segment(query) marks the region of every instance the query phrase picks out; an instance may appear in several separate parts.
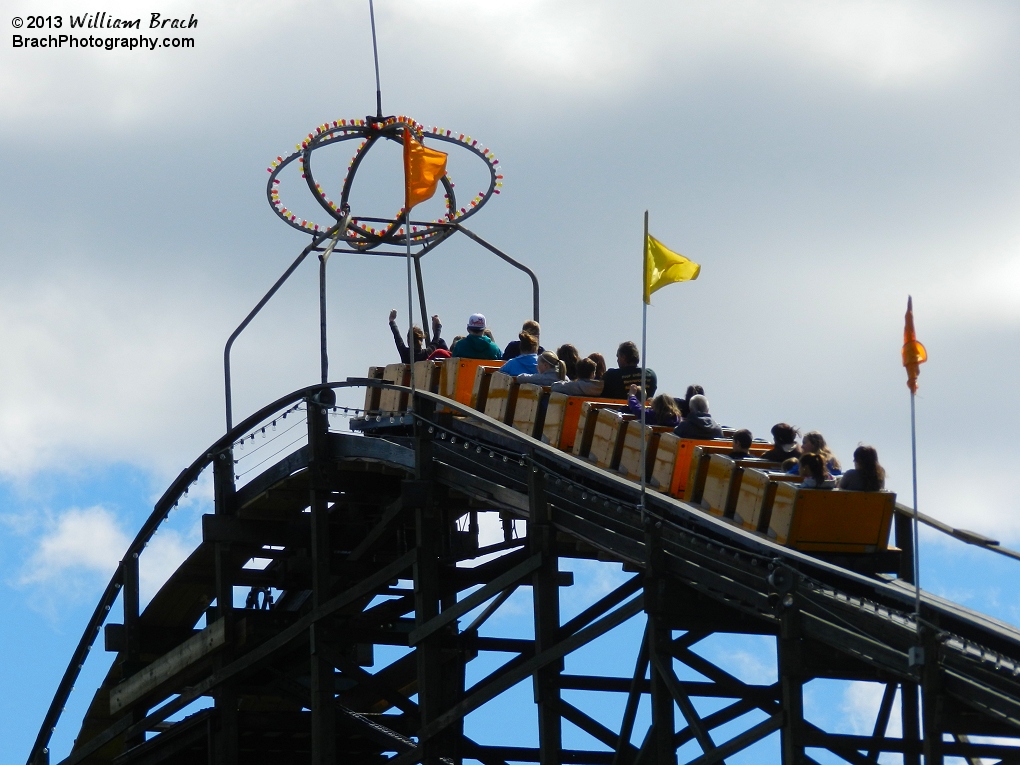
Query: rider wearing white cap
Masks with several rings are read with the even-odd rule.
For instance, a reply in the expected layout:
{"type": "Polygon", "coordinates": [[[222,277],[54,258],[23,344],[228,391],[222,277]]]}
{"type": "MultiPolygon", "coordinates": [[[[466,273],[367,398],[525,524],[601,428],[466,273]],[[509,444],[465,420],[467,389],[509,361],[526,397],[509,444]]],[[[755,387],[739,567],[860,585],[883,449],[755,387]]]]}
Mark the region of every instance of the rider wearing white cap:
{"type": "Polygon", "coordinates": [[[483,334],[486,328],[486,317],[478,312],[470,316],[467,327],[467,336],[458,341],[451,350],[451,354],[455,357],[479,359],[496,360],[501,359],[502,353],[498,346],[489,338],[483,334]]]}

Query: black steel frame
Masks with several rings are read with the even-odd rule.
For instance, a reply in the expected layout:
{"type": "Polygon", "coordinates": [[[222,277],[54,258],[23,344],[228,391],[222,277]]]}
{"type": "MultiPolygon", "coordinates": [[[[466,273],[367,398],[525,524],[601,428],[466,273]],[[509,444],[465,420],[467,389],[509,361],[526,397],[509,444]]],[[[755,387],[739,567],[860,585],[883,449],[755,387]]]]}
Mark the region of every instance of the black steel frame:
{"type": "Polygon", "coordinates": [[[464,140],[464,135],[444,131],[424,133],[417,123],[405,117],[384,117],[380,115],[319,126],[295,151],[271,166],[266,195],[274,214],[290,226],[314,237],[311,241],[228,338],[224,348],[225,419],[228,432],[233,425],[230,353],[236,339],[312,251],[320,252],[319,285],[321,382],[326,383],[328,373],[325,274],[326,262],[322,255],[324,241],[343,241],[350,249],[335,249],[331,244],[330,251],[355,254],[368,253],[382,256],[407,257],[407,252],[375,251],[381,245],[402,246],[414,245],[422,247],[412,254],[422,326],[429,325],[420,259],[458,230],[500,258],[528,275],[532,283],[534,320],[539,321],[540,298],[538,277],[532,270],[463,226],[462,221],[475,214],[499,190],[498,160],[476,141],[464,140]],[[441,178],[447,210],[446,219],[428,222],[410,220],[408,211],[402,211],[393,218],[351,217],[350,199],[353,183],[368,151],[381,139],[401,143],[404,132],[465,148],[485,162],[489,176],[488,186],[463,208],[458,208],[453,184],[446,174],[441,178]],[[315,178],[312,166],[312,153],[327,146],[352,140],[361,140],[343,181],[339,205],[331,201],[315,178]],[[294,162],[300,163],[301,174],[312,196],[333,221],[330,226],[320,226],[295,217],[277,197],[281,173],[294,162]],[[375,231],[369,223],[386,224],[382,231],[375,231]]]}

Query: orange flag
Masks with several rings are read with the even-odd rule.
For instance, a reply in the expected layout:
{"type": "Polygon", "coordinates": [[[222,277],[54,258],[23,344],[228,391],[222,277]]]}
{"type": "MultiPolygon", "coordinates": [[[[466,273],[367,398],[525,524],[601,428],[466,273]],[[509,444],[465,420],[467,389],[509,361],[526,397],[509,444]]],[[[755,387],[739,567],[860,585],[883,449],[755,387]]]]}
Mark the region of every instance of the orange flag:
{"type": "Polygon", "coordinates": [[[917,389],[917,378],[919,374],[919,365],[927,360],[927,355],[925,347],[917,341],[914,328],[912,308],[912,299],[908,295],[908,305],[905,318],[904,343],[902,350],[902,360],[908,376],[908,387],[914,395],[917,389]]]}
{"type": "Polygon", "coordinates": [[[435,194],[438,182],[446,173],[447,154],[442,152],[426,148],[411,135],[411,131],[405,127],[403,134],[403,155],[405,178],[405,209],[409,210],[414,206],[429,199],[435,194]]]}

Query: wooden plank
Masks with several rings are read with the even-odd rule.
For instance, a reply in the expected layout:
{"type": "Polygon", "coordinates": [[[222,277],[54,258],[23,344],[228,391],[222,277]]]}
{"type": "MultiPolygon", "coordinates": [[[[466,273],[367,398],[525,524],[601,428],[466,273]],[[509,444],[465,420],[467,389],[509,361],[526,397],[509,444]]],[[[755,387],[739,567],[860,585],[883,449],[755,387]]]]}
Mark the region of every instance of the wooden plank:
{"type": "Polygon", "coordinates": [[[223,619],[219,619],[166,654],[112,689],[110,693],[110,710],[113,715],[122,710],[224,645],[226,633],[223,619]]]}
{"type": "Polygon", "coordinates": [[[559,448],[561,436],[563,429],[568,399],[566,394],[555,392],[550,392],[540,439],[551,446],[559,448]]]}
{"type": "Polygon", "coordinates": [[[585,404],[589,402],[597,404],[606,404],[621,409],[625,408],[625,404],[619,400],[613,399],[595,398],[580,396],[571,396],[566,399],[562,423],[560,427],[560,438],[557,446],[562,450],[578,455],[578,453],[574,448],[575,442],[578,432],[582,427],[580,423],[585,404]]]}
{"type": "MultiPolygon", "coordinates": [[[[397,414],[406,410],[408,402],[408,394],[402,391],[383,388],[380,396],[379,409],[383,414],[397,414]]],[[[382,379],[393,383],[397,385],[406,386],[410,384],[410,364],[390,364],[385,367],[382,379]]]]}
{"type": "Polygon", "coordinates": [[[622,451],[622,441],[625,435],[625,425],[627,421],[621,413],[606,409],[599,409],[596,419],[588,459],[592,461],[599,467],[609,470],[615,470],[619,464],[619,458],[622,451]]]}
{"type": "Polygon", "coordinates": [[[427,390],[434,393],[439,393],[439,386],[441,367],[440,362],[424,360],[420,361],[414,363],[412,372],[415,388],[419,390],[427,390]]]}
{"type": "MultiPolygon", "coordinates": [[[[367,386],[365,392],[365,399],[364,406],[365,414],[379,410],[379,403],[381,392],[381,388],[377,387],[367,386]]],[[[367,378],[381,381],[383,375],[384,367],[380,366],[373,366],[369,368],[367,378]]]]}
{"type": "Polygon", "coordinates": [[[543,423],[543,400],[549,398],[546,389],[541,386],[526,383],[519,386],[511,425],[514,429],[533,437],[541,435],[543,423]]]}
{"type": "Polygon", "coordinates": [[[222,515],[206,514],[201,517],[203,540],[208,543],[224,542],[255,546],[268,545],[294,547],[307,547],[310,539],[310,526],[306,518],[290,521],[274,521],[246,519],[222,515]]]}
{"type": "Polygon", "coordinates": [[[492,375],[498,370],[494,368],[481,365],[475,368],[475,375],[471,399],[471,405],[478,411],[485,412],[492,375]]]}
{"type": "Polygon", "coordinates": [[[654,459],[654,464],[649,482],[650,487],[662,493],[668,493],[672,481],[678,448],[680,439],[673,433],[669,432],[660,435],[654,459]]]}
{"type": "Polygon", "coordinates": [[[484,414],[504,424],[512,423],[518,390],[518,384],[512,376],[499,372],[492,375],[490,379],[484,414]]]}
{"type": "MultiPolygon", "coordinates": [[[[707,461],[707,467],[700,505],[707,512],[716,516],[723,516],[725,511],[728,498],[732,474],[736,466],[733,460],[725,456],[715,453],[703,454],[699,459],[699,479],[701,466],[707,461]]],[[[702,451],[699,446],[697,451],[702,451]]]]}

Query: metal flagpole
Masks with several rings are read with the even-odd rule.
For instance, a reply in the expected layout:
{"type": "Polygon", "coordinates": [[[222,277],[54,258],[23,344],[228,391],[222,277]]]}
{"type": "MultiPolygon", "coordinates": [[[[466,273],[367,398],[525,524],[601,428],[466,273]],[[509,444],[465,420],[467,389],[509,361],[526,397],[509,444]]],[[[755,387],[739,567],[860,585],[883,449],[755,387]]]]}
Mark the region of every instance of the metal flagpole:
{"type": "MultiPolygon", "coordinates": [[[[410,368],[411,408],[413,409],[415,382],[414,376],[415,354],[413,326],[413,300],[412,267],[411,238],[410,207],[405,205],[405,225],[407,288],[407,299],[409,330],[408,335],[408,352],[410,368]]],[[[405,168],[405,204],[408,200],[406,195],[407,181],[405,168]]],[[[406,125],[404,130],[411,130],[406,125]]]]}
{"type": "Polygon", "coordinates": [[[642,241],[642,314],[641,362],[641,415],[640,422],[642,430],[641,437],[641,455],[639,468],[640,474],[640,514],[642,523],[644,523],[645,515],[646,483],[646,464],[647,434],[645,426],[646,416],[645,412],[646,398],[646,381],[647,359],[646,348],[647,308],[648,304],[644,298],[647,264],[646,264],[648,240],[648,210],[644,214],[644,237],[642,241]]]}
{"type": "Polygon", "coordinates": [[[370,17],[372,36],[374,61],[375,69],[376,85],[377,117],[383,117],[381,105],[381,92],[376,32],[374,14],[374,5],[373,0],[369,0],[370,12],[370,17]]]}
{"type": "Polygon", "coordinates": [[[341,224],[332,240],[324,252],[319,255],[320,266],[319,271],[319,297],[320,319],[320,361],[321,381],[324,385],[328,380],[327,328],[326,305],[326,264],[340,237],[346,231],[346,225],[341,224]]]}
{"type": "Polygon", "coordinates": [[[918,508],[916,440],[915,405],[915,392],[911,391],[910,399],[911,407],[911,435],[912,457],[913,501],[913,533],[914,541],[913,558],[915,593],[915,618],[919,639],[921,635],[920,611],[921,607],[919,572],[919,527],[918,508]]]}

